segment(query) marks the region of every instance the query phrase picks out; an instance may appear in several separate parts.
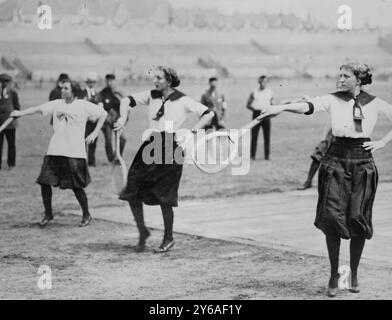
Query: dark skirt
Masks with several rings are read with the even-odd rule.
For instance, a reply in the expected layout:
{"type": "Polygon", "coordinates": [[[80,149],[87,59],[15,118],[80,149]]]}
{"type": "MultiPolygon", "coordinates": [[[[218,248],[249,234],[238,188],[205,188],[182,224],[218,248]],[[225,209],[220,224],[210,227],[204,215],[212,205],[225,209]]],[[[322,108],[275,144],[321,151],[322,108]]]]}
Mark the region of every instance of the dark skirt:
{"type": "Polygon", "coordinates": [[[147,205],[162,205],[174,207],[178,207],[178,190],[183,168],[183,152],[174,140],[174,133],[161,132],[155,133],[146,141],[142,144],[137,153],[128,172],[128,178],[126,186],[119,197],[122,200],[128,201],[131,205],[143,203],[147,205]],[[143,161],[143,151],[153,156],[158,161],[143,161]],[[167,142],[166,146],[170,144],[170,148],[165,149],[165,138],[167,142]],[[150,154],[152,142],[155,148],[150,154]],[[180,152],[181,157],[178,156],[180,152]]]}
{"type": "Polygon", "coordinates": [[[372,210],[378,182],[378,173],[371,152],[364,149],[361,145],[366,141],[370,141],[369,137],[357,139],[349,138],[336,138],[321,163],[319,171],[318,191],[319,195],[315,222],[315,226],[320,229],[326,234],[333,233],[338,233],[342,239],[349,239],[353,237],[361,237],[369,239],[373,236],[372,214],[372,210]]]}
{"type": "Polygon", "coordinates": [[[49,185],[55,187],[59,187],[63,189],[85,188],[91,181],[86,160],[82,158],[73,158],[62,156],[45,155],[40,174],[36,181],[39,184],[49,185]]]}

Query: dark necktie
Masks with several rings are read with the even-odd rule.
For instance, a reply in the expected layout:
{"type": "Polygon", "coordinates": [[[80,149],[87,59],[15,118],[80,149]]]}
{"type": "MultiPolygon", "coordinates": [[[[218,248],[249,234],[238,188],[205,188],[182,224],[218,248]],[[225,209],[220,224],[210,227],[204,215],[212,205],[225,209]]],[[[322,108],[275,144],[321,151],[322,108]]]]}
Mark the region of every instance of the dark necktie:
{"type": "Polygon", "coordinates": [[[153,119],[155,121],[159,121],[164,114],[164,107],[165,103],[170,99],[166,98],[168,99],[163,99],[162,97],[162,104],[158,111],[153,119]]]}
{"type": "Polygon", "coordinates": [[[361,106],[357,99],[356,98],[352,98],[354,99],[353,112],[353,118],[356,132],[362,132],[362,121],[364,118],[361,106]]]}

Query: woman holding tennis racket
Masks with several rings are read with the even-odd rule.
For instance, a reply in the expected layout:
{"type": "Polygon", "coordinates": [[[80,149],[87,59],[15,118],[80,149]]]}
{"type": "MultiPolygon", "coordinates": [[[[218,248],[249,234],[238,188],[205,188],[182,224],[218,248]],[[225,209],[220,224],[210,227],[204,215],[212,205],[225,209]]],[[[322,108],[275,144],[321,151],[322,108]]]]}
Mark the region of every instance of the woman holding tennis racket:
{"type": "Polygon", "coordinates": [[[139,241],[135,251],[141,252],[145,250],[146,239],[151,235],[145,224],[143,214],[143,203],[147,205],[160,205],[164,224],[164,235],[162,243],[155,252],[166,252],[174,245],[173,232],[173,207],[178,207],[178,189],[182,173],[183,157],[178,157],[178,152],[182,153],[187,140],[190,136],[183,136],[187,139],[179,140],[179,130],[190,114],[196,114],[200,119],[193,127],[193,132],[209,124],[213,117],[213,113],[205,106],[188,97],[183,93],[175,89],[180,84],[180,80],[175,70],[164,66],[155,67],[153,82],[156,89],[137,93],[122,99],[120,108],[121,116],[115,126],[116,132],[124,127],[130,109],[139,105],[148,107],[149,117],[149,133],[137,153],[128,172],[128,178],[126,186],[120,195],[120,199],[129,202],[139,233],[139,241]],[[149,149],[152,145],[156,147],[153,152],[154,159],[160,159],[151,161],[149,149]]]}
{"type": "Polygon", "coordinates": [[[361,86],[372,83],[372,73],[367,65],[360,63],[347,63],[340,67],[338,91],[305,102],[282,105],[274,105],[263,110],[259,118],[275,116],[284,111],[305,114],[310,114],[321,111],[329,111],[333,135],[337,137],[328,150],[326,156],[322,159],[319,174],[318,188],[319,194],[315,222],[315,226],[323,231],[326,236],[326,240],[331,268],[331,273],[327,291],[328,296],[332,297],[337,294],[339,277],[338,270],[341,238],[350,240],[351,292],[359,292],[357,272],[365,241],[373,237],[372,208],[378,182],[378,173],[373,158],[372,153],[384,147],[392,138],[392,130],[379,141],[371,141],[370,136],[376,124],[378,115],[385,114],[392,122],[392,106],[378,97],[373,96],[362,90],[361,86]]]}
{"type": "Polygon", "coordinates": [[[83,217],[79,226],[82,227],[88,226],[92,219],[89,211],[87,198],[84,188],[91,182],[86,160],[86,153],[85,142],[89,144],[95,141],[104,122],[107,114],[103,108],[98,108],[95,104],[78,98],[80,90],[79,85],[68,79],[61,83],[61,90],[63,99],[54,100],[37,107],[32,107],[22,111],[13,111],[10,116],[16,118],[35,114],[50,115],[53,120],[53,126],[54,132],[50,142],[49,147],[44,159],[40,175],[36,182],[41,185],[41,192],[46,215],[40,223],[40,227],[44,227],[53,219],[52,204],[52,187],[59,187],[62,189],[72,189],[83,211],[83,217]],[[99,119],[94,130],[85,138],[85,128],[87,120],[95,121],[99,119]]]}

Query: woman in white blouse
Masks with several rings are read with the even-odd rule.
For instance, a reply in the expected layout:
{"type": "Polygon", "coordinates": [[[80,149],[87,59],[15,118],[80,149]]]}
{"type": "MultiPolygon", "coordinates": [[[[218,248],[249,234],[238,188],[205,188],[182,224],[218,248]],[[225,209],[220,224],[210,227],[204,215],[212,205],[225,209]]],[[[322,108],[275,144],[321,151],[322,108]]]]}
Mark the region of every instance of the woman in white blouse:
{"type": "Polygon", "coordinates": [[[137,153],[129,170],[127,185],[121,194],[119,199],[128,201],[139,231],[139,242],[135,250],[141,252],[145,250],[145,243],[150,234],[144,223],[143,212],[143,203],[149,205],[161,205],[164,224],[164,238],[156,252],[167,252],[174,244],[172,231],[173,227],[173,207],[178,206],[178,189],[182,171],[183,159],[183,148],[185,141],[177,143],[179,130],[189,115],[193,113],[199,117],[199,121],[194,126],[192,131],[202,128],[212,120],[213,114],[207,107],[197,102],[175,89],[180,83],[176,71],[171,68],[160,66],[155,69],[154,80],[155,90],[141,92],[122,99],[120,107],[121,117],[115,125],[115,131],[124,127],[130,109],[139,105],[148,107],[149,121],[149,130],[145,132],[143,142],[137,153]]]}
{"type": "Polygon", "coordinates": [[[284,111],[305,114],[321,111],[329,112],[333,134],[337,139],[331,146],[321,164],[319,174],[319,195],[315,222],[315,226],[325,233],[331,268],[331,275],[327,291],[328,296],[336,296],[338,289],[338,278],[339,254],[341,238],[350,240],[351,292],[359,292],[357,270],[366,239],[373,237],[372,208],[378,181],[378,174],[372,155],[375,151],[384,147],[392,138],[392,130],[379,141],[371,141],[370,136],[375,126],[378,115],[385,114],[392,122],[392,105],[363,91],[361,86],[372,83],[372,75],[368,66],[360,63],[349,63],[341,66],[337,92],[312,99],[306,102],[272,106],[264,109],[259,118],[275,116],[284,111]]]}

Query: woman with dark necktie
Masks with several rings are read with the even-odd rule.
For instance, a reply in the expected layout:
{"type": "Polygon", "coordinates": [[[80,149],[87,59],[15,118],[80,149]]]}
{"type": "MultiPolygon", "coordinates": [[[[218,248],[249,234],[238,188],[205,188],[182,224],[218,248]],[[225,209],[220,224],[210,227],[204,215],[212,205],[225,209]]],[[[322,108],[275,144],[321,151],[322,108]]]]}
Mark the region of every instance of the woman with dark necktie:
{"type": "Polygon", "coordinates": [[[331,268],[331,274],[327,291],[328,296],[333,297],[338,293],[338,279],[339,255],[341,239],[350,239],[351,292],[355,293],[359,292],[357,272],[365,241],[373,237],[372,209],[378,182],[378,173],[372,155],[375,151],[384,147],[392,138],[392,130],[380,140],[374,142],[369,138],[376,124],[378,115],[386,115],[392,122],[392,105],[362,90],[363,85],[372,84],[372,73],[367,65],[359,63],[349,63],[341,66],[337,92],[299,103],[272,106],[263,110],[260,118],[275,116],[284,111],[305,114],[310,114],[320,111],[329,111],[332,130],[333,134],[336,138],[328,150],[326,156],[322,159],[319,174],[318,190],[319,194],[315,225],[325,233],[331,268]]]}
{"type": "Polygon", "coordinates": [[[190,98],[175,88],[181,84],[176,72],[171,68],[160,66],[155,69],[153,82],[156,89],[133,94],[122,99],[120,109],[121,117],[115,125],[115,131],[124,127],[128,113],[135,106],[142,106],[147,107],[149,116],[149,133],[139,149],[129,170],[127,184],[119,198],[129,202],[139,233],[139,242],[135,250],[141,252],[145,250],[145,243],[150,233],[144,222],[143,211],[143,203],[149,205],[160,205],[164,223],[164,235],[162,243],[155,252],[166,252],[174,245],[173,232],[173,221],[174,217],[173,208],[178,206],[178,190],[181,177],[183,164],[181,155],[183,143],[178,143],[180,130],[190,114],[196,115],[200,120],[193,126],[192,131],[200,129],[211,122],[213,114],[207,107],[190,98]],[[148,149],[155,145],[157,147],[154,151],[154,159],[146,158],[149,153],[148,149]],[[158,157],[160,161],[155,161],[158,157]]]}

